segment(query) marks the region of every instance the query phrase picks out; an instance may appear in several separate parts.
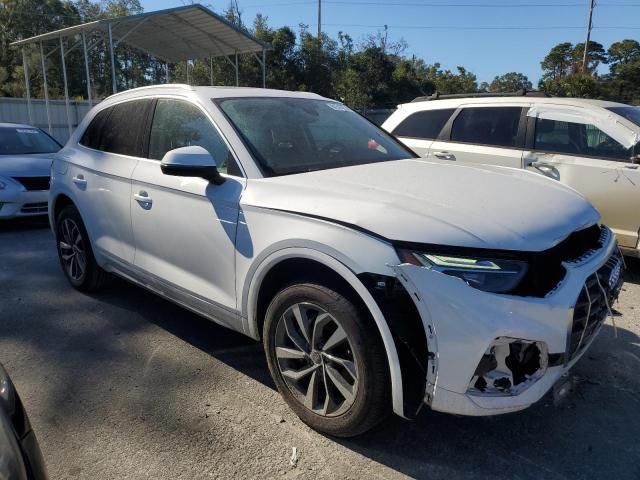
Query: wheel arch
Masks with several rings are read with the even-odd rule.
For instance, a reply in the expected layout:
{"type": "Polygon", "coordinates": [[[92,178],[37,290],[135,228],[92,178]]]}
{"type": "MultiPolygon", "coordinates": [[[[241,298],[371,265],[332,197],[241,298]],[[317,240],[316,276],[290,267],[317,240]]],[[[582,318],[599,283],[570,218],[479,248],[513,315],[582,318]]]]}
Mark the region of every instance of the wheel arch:
{"type": "Polygon", "coordinates": [[[390,373],[393,411],[404,418],[403,401],[402,376],[398,354],[390,329],[378,305],[368,290],[352,270],[346,265],[328,254],[308,248],[299,248],[293,247],[276,251],[264,259],[257,267],[247,282],[246,295],[243,295],[243,312],[247,312],[245,330],[248,335],[257,340],[261,339],[261,325],[263,320],[260,316],[260,309],[261,291],[263,295],[262,301],[264,302],[264,294],[273,290],[265,280],[269,280],[269,273],[274,272],[286,262],[305,262],[309,265],[313,264],[326,273],[333,275],[350,288],[368,312],[376,325],[384,346],[390,373]]]}

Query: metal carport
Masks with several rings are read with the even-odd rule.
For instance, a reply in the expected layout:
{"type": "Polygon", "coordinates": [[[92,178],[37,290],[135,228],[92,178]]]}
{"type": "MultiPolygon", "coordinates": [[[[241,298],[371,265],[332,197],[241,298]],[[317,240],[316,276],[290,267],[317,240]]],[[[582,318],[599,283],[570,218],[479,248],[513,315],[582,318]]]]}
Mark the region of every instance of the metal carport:
{"type": "Polygon", "coordinates": [[[238,54],[253,54],[262,68],[262,84],[266,87],[265,52],[269,46],[200,4],[186,6],[145,13],[137,15],[113,18],[90,22],[13,42],[11,46],[22,47],[26,89],[28,114],[31,122],[31,96],[25,47],[32,45],[38,46],[42,63],[45,102],[50,132],[51,127],[45,59],[59,50],[61,58],[68,127],[70,135],[72,131],[69,110],[69,99],[65,58],[68,53],[78,47],[84,50],[84,64],[87,83],[87,100],[92,104],[88,52],[103,41],[108,47],[111,66],[112,86],[113,94],[117,91],[114,48],[122,42],[166,62],[166,81],[169,82],[168,62],[174,63],[209,57],[213,58],[224,57],[235,69],[236,86],[239,84],[238,54]],[[87,44],[87,33],[97,33],[101,36],[91,44],[87,44]],[[43,43],[56,41],[57,45],[46,54],[43,43]],[[65,48],[65,39],[76,40],[71,47],[65,48]]]}

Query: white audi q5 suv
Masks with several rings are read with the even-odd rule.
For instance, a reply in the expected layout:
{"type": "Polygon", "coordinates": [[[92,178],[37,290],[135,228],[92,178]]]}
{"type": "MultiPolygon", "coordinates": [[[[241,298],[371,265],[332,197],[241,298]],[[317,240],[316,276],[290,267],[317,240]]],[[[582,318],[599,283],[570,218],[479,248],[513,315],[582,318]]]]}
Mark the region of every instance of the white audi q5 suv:
{"type": "Polygon", "coordinates": [[[615,239],[594,208],[578,193],[552,180],[529,172],[489,166],[444,164],[420,160],[399,142],[342,104],[313,94],[259,89],[167,85],[141,88],[113,95],[91,110],[53,163],[49,210],[63,272],[74,287],[83,291],[97,290],[109,272],[121,276],[216,322],[263,342],[274,383],[288,404],[309,426],[333,435],[352,436],[368,430],[390,411],[409,419],[425,404],[436,410],[466,415],[490,415],[520,410],[538,401],[585,352],[602,326],[620,289],[622,262],[615,239]]]}

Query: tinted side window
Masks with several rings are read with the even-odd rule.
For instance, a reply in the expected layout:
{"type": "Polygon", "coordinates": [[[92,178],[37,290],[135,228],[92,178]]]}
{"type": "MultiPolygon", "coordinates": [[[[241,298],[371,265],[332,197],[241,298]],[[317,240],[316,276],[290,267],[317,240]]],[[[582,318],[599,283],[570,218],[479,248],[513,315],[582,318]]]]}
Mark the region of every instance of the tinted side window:
{"type": "Polygon", "coordinates": [[[99,112],[93,119],[81,137],[80,144],[94,149],[98,149],[100,141],[103,125],[108,118],[113,108],[108,108],[99,112]]]}
{"type": "Polygon", "coordinates": [[[436,139],[438,135],[455,109],[441,109],[437,110],[430,110],[413,113],[405,119],[393,130],[393,134],[400,137],[408,137],[424,139],[436,139]]]}
{"type": "Polygon", "coordinates": [[[619,160],[629,160],[632,152],[592,124],[582,124],[537,118],[536,125],[534,148],[537,150],[578,155],[593,156],[619,160]]]}
{"type": "Polygon", "coordinates": [[[522,111],[522,107],[477,107],[477,108],[464,108],[457,117],[452,126],[451,137],[452,141],[507,147],[518,147],[518,128],[522,111]]]}
{"type": "MultiPolygon", "coordinates": [[[[230,158],[233,163],[230,152],[225,143],[211,122],[199,108],[187,102],[169,99],[158,99],[152,123],[149,145],[149,158],[159,160],[170,150],[187,146],[200,146],[204,148],[211,154],[215,161],[219,171],[226,173],[230,158]]],[[[234,163],[228,173],[238,175],[234,163]]]]}
{"type": "Polygon", "coordinates": [[[134,156],[144,156],[144,129],[149,107],[152,102],[149,100],[135,100],[118,104],[114,106],[111,113],[102,126],[102,132],[100,138],[98,149],[112,153],[134,156]]]}

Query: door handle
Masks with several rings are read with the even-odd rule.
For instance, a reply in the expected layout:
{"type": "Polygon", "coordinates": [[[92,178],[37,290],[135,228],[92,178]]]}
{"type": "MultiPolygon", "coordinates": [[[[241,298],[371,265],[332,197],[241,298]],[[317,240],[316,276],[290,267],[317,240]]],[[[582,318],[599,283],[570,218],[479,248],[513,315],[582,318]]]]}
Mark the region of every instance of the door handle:
{"type": "Polygon", "coordinates": [[[440,159],[455,161],[456,159],[455,155],[449,152],[445,151],[440,151],[432,153],[434,156],[440,159]]]}
{"type": "Polygon", "coordinates": [[[141,191],[133,196],[135,200],[139,203],[141,207],[147,210],[151,208],[153,201],[146,191],[141,191]]]}
{"type": "Polygon", "coordinates": [[[87,185],[87,181],[82,174],[79,174],[72,178],[73,183],[80,187],[84,187],[87,185]]]}
{"type": "Polygon", "coordinates": [[[548,177],[556,180],[560,180],[560,173],[554,164],[541,161],[537,160],[538,161],[532,161],[529,165],[537,170],[542,174],[548,177]]]}
{"type": "Polygon", "coordinates": [[[551,164],[545,162],[539,161],[534,161],[530,163],[530,165],[544,173],[545,171],[554,170],[555,166],[551,164]]]}
{"type": "Polygon", "coordinates": [[[632,165],[625,165],[625,168],[629,169],[633,169],[635,170],[639,168],[639,165],[634,164],[632,165]]]}

